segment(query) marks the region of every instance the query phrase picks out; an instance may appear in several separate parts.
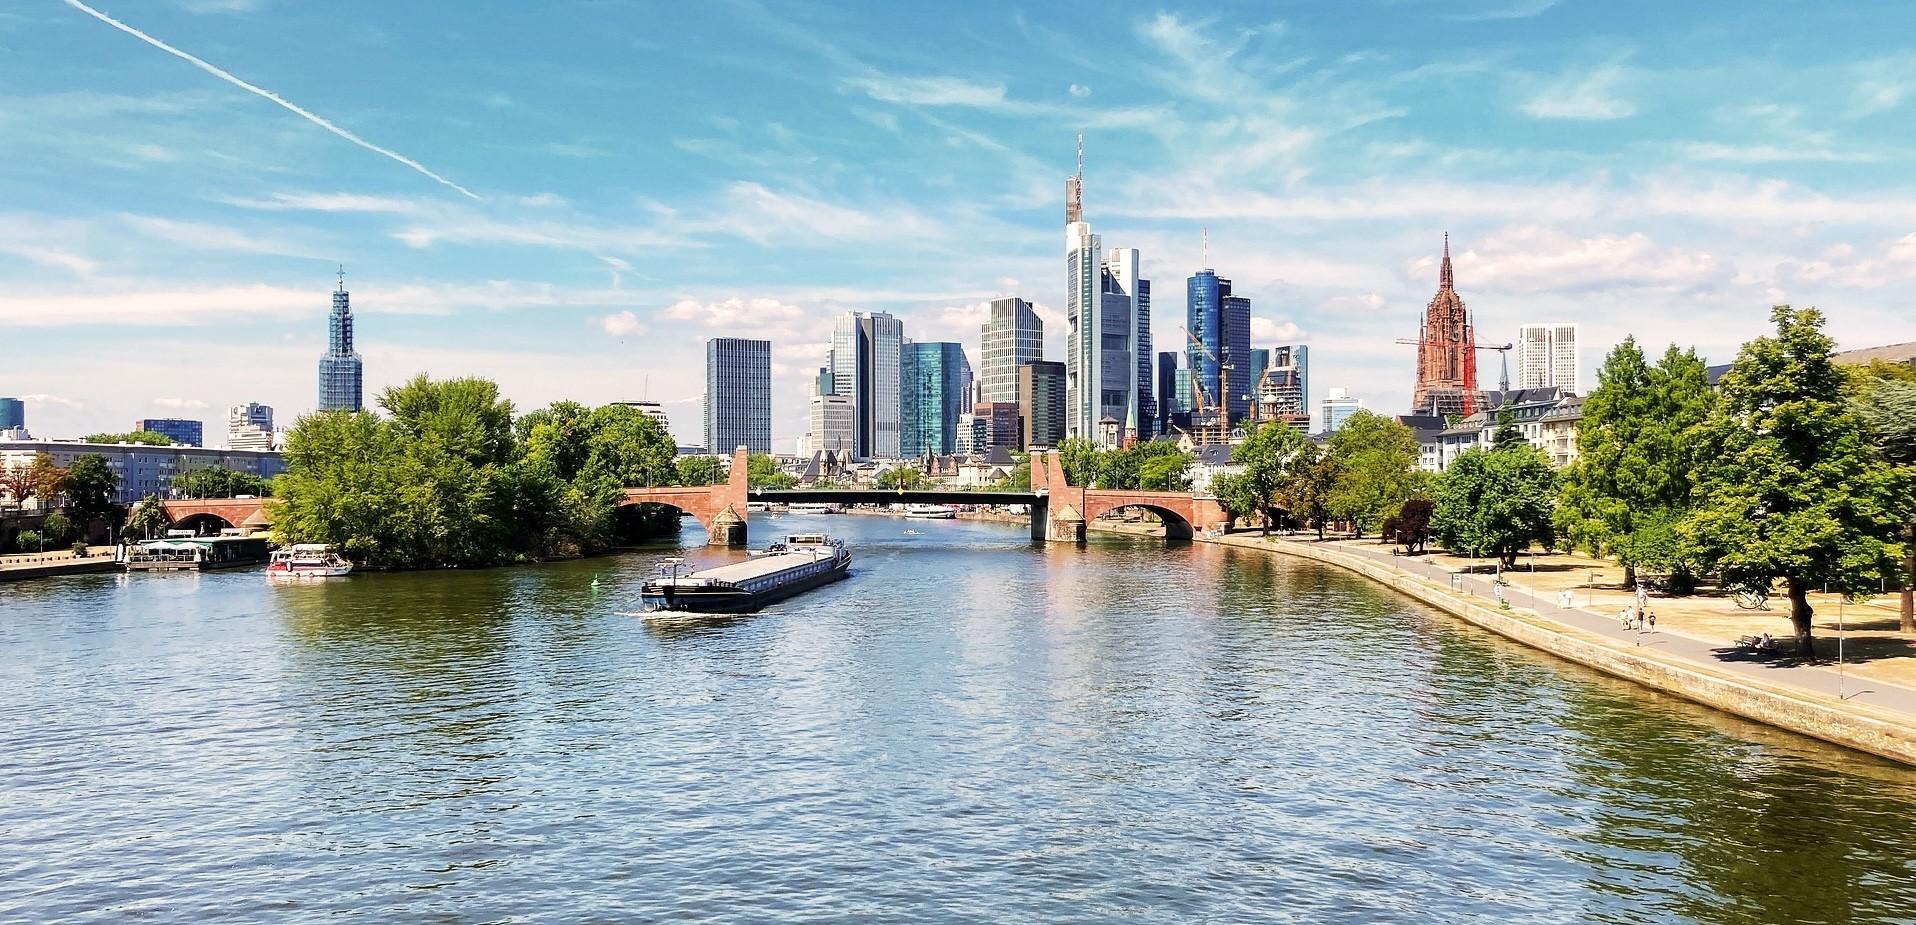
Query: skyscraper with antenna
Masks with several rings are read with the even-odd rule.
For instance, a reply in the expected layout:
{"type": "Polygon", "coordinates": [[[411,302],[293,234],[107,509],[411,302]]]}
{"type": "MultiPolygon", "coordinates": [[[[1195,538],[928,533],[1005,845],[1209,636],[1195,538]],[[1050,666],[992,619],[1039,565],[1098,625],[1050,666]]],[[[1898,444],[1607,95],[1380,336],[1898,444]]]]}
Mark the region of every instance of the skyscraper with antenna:
{"type": "Polygon", "coordinates": [[[1100,236],[1092,232],[1083,212],[1083,146],[1079,135],[1077,173],[1066,181],[1067,330],[1066,335],[1066,434],[1116,446],[1149,434],[1150,423],[1142,420],[1141,383],[1149,390],[1149,365],[1139,361],[1139,336],[1142,331],[1148,337],[1150,302],[1149,280],[1141,278],[1139,253],[1136,249],[1116,248],[1106,253],[1100,236]]]}
{"type": "Polygon", "coordinates": [[[329,337],[328,350],[320,359],[318,373],[318,411],[358,411],[363,409],[362,398],[363,371],[361,357],[354,351],[354,332],[348,291],[344,287],[343,264],[338,273],[338,286],[334,294],[329,321],[329,337]]]}

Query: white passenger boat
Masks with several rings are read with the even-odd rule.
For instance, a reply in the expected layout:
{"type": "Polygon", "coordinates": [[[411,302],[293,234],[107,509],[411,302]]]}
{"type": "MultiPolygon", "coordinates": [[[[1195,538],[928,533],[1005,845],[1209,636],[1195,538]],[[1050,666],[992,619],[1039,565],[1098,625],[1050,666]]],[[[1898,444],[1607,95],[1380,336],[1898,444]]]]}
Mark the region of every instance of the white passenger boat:
{"type": "Polygon", "coordinates": [[[788,505],[789,513],[800,514],[834,514],[840,512],[840,506],[832,503],[798,502],[788,505]]]}
{"type": "Polygon", "coordinates": [[[341,577],[349,574],[354,566],[336,551],[333,546],[326,544],[295,544],[273,552],[266,571],[268,578],[278,580],[293,580],[341,577]]]}
{"type": "Polygon", "coordinates": [[[848,574],[851,555],[842,542],[822,533],[793,534],[747,560],[681,575],[682,559],[668,559],[660,565],[660,575],[645,582],[640,591],[646,612],[745,613],[806,590],[844,578],[848,574]]]}
{"type": "Polygon", "coordinates": [[[906,506],[905,515],[910,518],[927,519],[950,519],[955,517],[955,513],[952,508],[946,505],[930,504],[911,504],[906,506]]]}

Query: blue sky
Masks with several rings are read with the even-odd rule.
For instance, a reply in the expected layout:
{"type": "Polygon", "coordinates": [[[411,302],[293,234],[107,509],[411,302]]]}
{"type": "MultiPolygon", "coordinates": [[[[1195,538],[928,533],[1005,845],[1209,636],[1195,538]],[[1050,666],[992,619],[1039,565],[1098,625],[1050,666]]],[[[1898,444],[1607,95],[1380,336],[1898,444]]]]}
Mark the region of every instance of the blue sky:
{"type": "Polygon", "coordinates": [[[1389,413],[1408,404],[1416,324],[1434,287],[1441,234],[1451,232],[1459,286],[1486,339],[1510,339],[1523,321],[1580,321],[1586,383],[1607,347],[1627,333],[1725,358],[1763,328],[1773,301],[1820,305],[1845,347],[1916,340],[1916,8],[1906,3],[1661,3],[1495,0],[1137,6],[555,2],[536,4],[255,0],[97,0],[22,0],[0,16],[0,394],[25,395],[36,433],[65,437],[165,415],[222,421],[227,404],[264,400],[286,419],[311,407],[335,265],[346,264],[370,392],[418,373],[489,375],[525,411],[559,398],[663,400],[683,441],[696,437],[704,339],[722,334],[774,341],[775,433],[783,449],[800,433],[808,371],[822,360],[833,314],[849,309],[894,311],[915,340],[959,340],[977,362],[978,326],[989,298],[1013,293],[1038,302],[1061,360],[1062,184],[1085,133],[1087,216],[1108,246],[1136,246],[1155,285],[1156,342],[1171,350],[1206,227],[1212,264],[1254,300],[1256,344],[1309,343],[1315,392],[1341,385],[1389,413]]]}

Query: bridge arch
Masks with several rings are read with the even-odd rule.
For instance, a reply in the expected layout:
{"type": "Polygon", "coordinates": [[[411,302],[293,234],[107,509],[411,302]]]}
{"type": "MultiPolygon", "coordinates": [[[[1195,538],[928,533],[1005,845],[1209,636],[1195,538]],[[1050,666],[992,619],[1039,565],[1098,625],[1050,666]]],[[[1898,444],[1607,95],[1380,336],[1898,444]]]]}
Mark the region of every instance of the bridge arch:
{"type": "Polygon", "coordinates": [[[1143,501],[1120,502],[1100,505],[1087,499],[1086,524],[1102,516],[1127,510],[1140,509],[1155,514],[1164,525],[1166,540],[1191,540],[1194,535],[1194,528],[1189,513],[1177,510],[1175,505],[1143,501]]]}
{"type": "Polygon", "coordinates": [[[183,514],[172,522],[170,529],[181,530],[191,530],[197,535],[216,534],[223,530],[234,529],[239,526],[217,513],[206,511],[183,514]]]}

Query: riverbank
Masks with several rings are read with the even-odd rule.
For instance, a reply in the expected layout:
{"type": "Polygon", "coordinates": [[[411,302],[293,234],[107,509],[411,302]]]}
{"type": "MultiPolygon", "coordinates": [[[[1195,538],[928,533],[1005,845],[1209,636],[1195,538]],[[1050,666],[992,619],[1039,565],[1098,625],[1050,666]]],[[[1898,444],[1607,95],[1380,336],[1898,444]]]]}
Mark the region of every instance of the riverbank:
{"type": "Polygon", "coordinates": [[[11,555],[0,558],[0,582],[113,571],[119,567],[113,547],[103,547],[90,550],[86,556],[76,556],[72,551],[11,555]]]}
{"type": "Polygon", "coordinates": [[[1325,543],[1236,534],[1201,541],[1307,558],[1353,571],[1499,635],[1620,678],[1749,719],[1916,766],[1916,690],[1873,680],[1867,681],[1824,666],[1784,666],[1738,653],[1729,641],[1717,644],[1669,632],[1623,630],[1614,618],[1532,599],[1533,608],[1498,607],[1488,579],[1447,570],[1430,563],[1397,561],[1381,546],[1375,554],[1325,543]]]}

